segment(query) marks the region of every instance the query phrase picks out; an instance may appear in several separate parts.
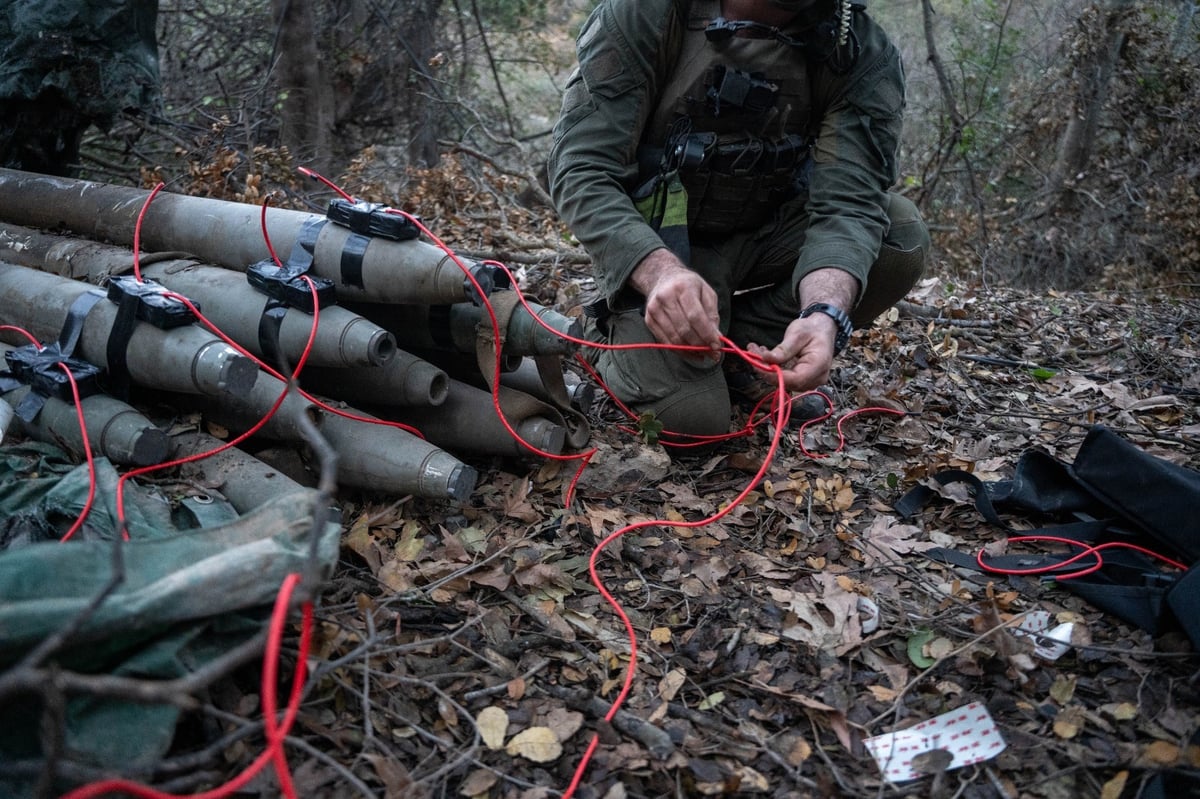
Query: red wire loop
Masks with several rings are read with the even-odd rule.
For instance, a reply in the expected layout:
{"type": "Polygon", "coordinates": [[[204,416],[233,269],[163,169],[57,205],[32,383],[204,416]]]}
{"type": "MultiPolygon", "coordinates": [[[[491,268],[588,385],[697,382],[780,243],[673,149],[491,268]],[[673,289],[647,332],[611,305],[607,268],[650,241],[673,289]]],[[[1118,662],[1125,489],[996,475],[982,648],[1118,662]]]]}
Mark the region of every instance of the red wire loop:
{"type": "Polygon", "coordinates": [[[986,552],[981,548],[976,555],[976,562],[984,572],[1018,576],[1039,575],[1049,575],[1058,580],[1074,579],[1094,573],[1104,567],[1104,561],[1101,551],[1108,549],[1127,549],[1139,552],[1178,570],[1187,571],[1187,565],[1144,547],[1130,543],[1117,541],[1094,545],[1063,537],[1045,534],[1014,536],[1007,539],[1007,543],[1036,542],[1044,542],[1057,543],[1080,548],[1080,552],[1055,564],[1024,569],[1016,569],[1000,567],[988,564],[985,559],[986,552]],[[1093,562],[1076,571],[1059,574],[1056,570],[1089,557],[1095,558],[1093,562]]]}

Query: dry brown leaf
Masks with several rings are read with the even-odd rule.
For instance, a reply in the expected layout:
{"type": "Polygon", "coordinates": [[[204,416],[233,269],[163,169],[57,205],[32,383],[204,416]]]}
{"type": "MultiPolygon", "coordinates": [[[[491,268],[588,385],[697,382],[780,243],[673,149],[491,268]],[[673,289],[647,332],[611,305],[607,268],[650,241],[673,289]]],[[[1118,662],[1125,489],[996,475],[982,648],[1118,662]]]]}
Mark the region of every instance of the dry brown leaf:
{"type": "Polygon", "coordinates": [[[937,637],[925,645],[924,649],[927,656],[936,660],[940,660],[951,654],[955,648],[954,643],[948,639],[943,637],[937,637]]]}
{"type": "Polygon", "coordinates": [[[513,737],[509,742],[506,748],[507,753],[512,756],[519,756],[534,762],[543,763],[555,761],[562,753],[562,746],[554,731],[548,727],[541,726],[527,728],[513,737]]]}
{"type": "Polygon", "coordinates": [[[437,708],[439,716],[446,725],[451,728],[457,727],[459,721],[459,717],[456,706],[445,698],[439,696],[437,700],[437,708]]]}
{"type": "Polygon", "coordinates": [[[1073,706],[1062,710],[1054,720],[1053,727],[1055,734],[1064,739],[1071,739],[1077,736],[1083,728],[1085,720],[1084,708],[1077,706],[1073,706]]]}
{"type": "Polygon", "coordinates": [[[412,786],[412,782],[410,774],[406,767],[394,758],[371,754],[366,754],[365,758],[371,765],[377,776],[384,786],[383,799],[399,799],[407,794],[412,786]]]}
{"type": "Polygon", "coordinates": [[[801,766],[812,755],[812,747],[802,736],[796,735],[791,746],[786,753],[785,756],[788,762],[795,767],[801,766]]]}
{"type": "Polygon", "coordinates": [[[1181,750],[1178,746],[1167,741],[1158,740],[1149,744],[1143,751],[1139,759],[1141,763],[1165,766],[1175,764],[1179,759],[1181,750]]]}
{"type": "Polygon", "coordinates": [[[686,681],[686,673],[681,669],[671,669],[659,682],[658,688],[660,697],[666,702],[672,701],[686,681]]]}
{"type": "Polygon", "coordinates": [[[1099,799],[1119,799],[1123,792],[1129,776],[1129,772],[1124,770],[1119,772],[1111,779],[1103,785],[1099,799]]]}
{"type": "Polygon", "coordinates": [[[738,562],[745,567],[746,571],[757,578],[768,579],[789,579],[795,574],[795,567],[789,567],[778,564],[770,558],[755,552],[743,551],[738,553],[738,562]]]}
{"type": "Polygon", "coordinates": [[[566,588],[573,586],[573,579],[564,573],[558,566],[548,563],[536,563],[527,568],[513,571],[513,576],[517,583],[527,588],[536,588],[548,586],[555,586],[566,588]]]}
{"type": "Polygon", "coordinates": [[[368,517],[364,514],[358,517],[343,536],[342,540],[344,545],[359,555],[367,564],[373,574],[378,574],[381,562],[380,554],[375,541],[370,532],[368,517]]]}
{"type": "Polygon", "coordinates": [[[821,591],[820,595],[798,592],[768,586],[768,594],[786,610],[781,631],[785,638],[801,641],[817,648],[840,654],[861,643],[861,624],[857,611],[858,596],[841,589],[836,582],[836,574],[822,573],[815,578],[821,591]]]}
{"type": "Polygon", "coordinates": [[[527,476],[515,481],[509,493],[505,498],[503,509],[505,516],[529,523],[537,522],[542,515],[528,502],[527,497],[532,484],[527,476]]]}
{"type": "Polygon", "coordinates": [[[1128,702],[1101,705],[1100,710],[1116,721],[1127,721],[1137,718],[1138,714],[1138,708],[1135,704],[1128,702]]]}
{"type": "Polygon", "coordinates": [[[499,591],[505,591],[510,587],[512,580],[511,575],[506,572],[503,566],[498,565],[491,569],[471,572],[468,576],[470,582],[491,587],[499,591]]]}
{"type": "Polygon", "coordinates": [[[901,562],[903,555],[914,552],[920,552],[935,546],[934,542],[926,539],[920,527],[902,523],[894,516],[885,514],[875,516],[870,527],[862,533],[861,538],[869,544],[864,547],[865,565],[870,566],[881,564],[901,562]]]}
{"type": "Polygon", "coordinates": [[[748,766],[739,766],[735,772],[736,788],[737,792],[765,793],[771,789],[771,784],[763,775],[754,769],[748,766]]]}
{"type": "Polygon", "coordinates": [[[1064,706],[1068,704],[1073,697],[1076,685],[1076,680],[1074,676],[1062,675],[1057,675],[1050,688],[1049,694],[1060,706],[1064,706]]]}
{"type": "Polygon", "coordinates": [[[555,708],[546,715],[545,725],[553,731],[560,742],[569,740],[583,725],[584,717],[582,713],[564,708],[555,708]]]}
{"type": "Polygon", "coordinates": [[[884,702],[891,702],[897,697],[898,691],[889,687],[877,685],[871,685],[868,689],[876,700],[884,702]]]}
{"type": "Polygon", "coordinates": [[[393,560],[385,563],[381,566],[377,578],[389,589],[395,593],[404,593],[416,587],[416,571],[409,566],[397,560],[393,560]]]}
{"type": "Polygon", "coordinates": [[[417,559],[425,545],[420,524],[410,520],[404,525],[400,540],[394,548],[394,555],[397,560],[411,562],[417,559]]]}
{"type": "Polygon", "coordinates": [[[490,750],[497,750],[503,747],[509,722],[507,712],[502,708],[495,706],[490,706],[482,709],[476,718],[475,722],[484,743],[490,750]]]}
{"type": "Polygon", "coordinates": [[[499,779],[498,775],[492,770],[480,768],[471,772],[463,782],[459,789],[459,795],[466,797],[486,796],[499,779]]]}

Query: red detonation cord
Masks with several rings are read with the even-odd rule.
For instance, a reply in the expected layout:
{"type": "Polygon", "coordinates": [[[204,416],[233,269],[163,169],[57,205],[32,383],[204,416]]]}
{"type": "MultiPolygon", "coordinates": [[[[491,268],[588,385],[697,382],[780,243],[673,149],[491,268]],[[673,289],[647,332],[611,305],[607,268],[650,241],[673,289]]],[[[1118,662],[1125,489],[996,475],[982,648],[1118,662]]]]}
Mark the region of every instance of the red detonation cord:
{"type": "MultiPolygon", "coordinates": [[[[75,521],[65,534],[59,539],[63,542],[69,540],[82,527],[94,504],[96,489],[96,477],[94,456],[87,433],[87,426],[77,383],[67,364],[59,363],[58,365],[65,373],[72,392],[78,422],[80,427],[82,443],[89,474],[89,491],[84,506],[75,521]]],[[[24,336],[36,347],[40,350],[44,347],[28,330],[12,325],[0,325],[0,330],[14,331],[24,336]]]]}
{"type": "Polygon", "coordinates": [[[140,269],[140,243],[142,223],[151,203],[157,195],[164,187],[165,183],[159,182],[150,193],[143,204],[136,219],[133,242],[133,271],[138,284],[143,282],[140,269]]]}
{"type": "Polygon", "coordinates": [[[1187,565],[1143,547],[1127,542],[1110,542],[1097,545],[1088,544],[1069,538],[1051,535],[1027,535],[1007,538],[1007,543],[1030,542],[1044,542],[1057,543],[1080,548],[1080,552],[1056,564],[1026,569],[1011,569],[989,565],[985,559],[986,552],[982,549],[977,553],[976,560],[981,569],[986,572],[1007,575],[1049,575],[1058,580],[1066,580],[1081,577],[1095,572],[1103,567],[1104,561],[1100,551],[1107,549],[1130,549],[1151,557],[1181,571],[1187,571],[1187,565]],[[1088,557],[1094,558],[1093,562],[1077,571],[1061,574],[1052,573],[1057,569],[1088,557]]]}

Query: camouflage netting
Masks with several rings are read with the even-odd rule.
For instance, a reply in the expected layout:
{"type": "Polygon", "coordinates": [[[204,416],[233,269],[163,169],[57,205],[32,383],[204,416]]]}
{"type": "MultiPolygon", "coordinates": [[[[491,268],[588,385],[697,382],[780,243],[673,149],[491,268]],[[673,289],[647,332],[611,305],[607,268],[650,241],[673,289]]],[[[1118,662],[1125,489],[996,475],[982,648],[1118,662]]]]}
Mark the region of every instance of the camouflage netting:
{"type": "Polygon", "coordinates": [[[158,0],[13,0],[0,13],[0,121],[0,166],[65,175],[77,156],[80,136],[92,123],[106,128],[118,113],[127,110],[152,110],[159,102],[159,71],[155,30],[158,0]]]}
{"type": "MultiPolygon", "coordinates": [[[[48,668],[80,674],[121,676],[154,682],[185,678],[248,640],[264,627],[277,592],[287,575],[313,568],[326,580],[337,561],[340,525],[319,522],[313,510],[317,494],[307,489],[277,497],[239,518],[229,505],[225,514],[194,513],[200,507],[166,497],[158,488],[129,484],[124,502],[131,539],[122,544],[121,581],[99,605],[93,605],[115,572],[114,541],[117,537],[116,470],[106,459],[79,465],[55,446],[34,442],[0,446],[0,677],[10,676],[39,644],[83,617],[87,621],[42,660],[48,668]],[[78,534],[66,543],[58,540],[86,505],[94,481],[97,499],[78,534]]],[[[181,715],[178,705],[76,691],[63,698],[63,743],[76,761],[96,769],[122,767],[130,773],[153,766],[168,750],[181,715]]],[[[0,703],[0,762],[9,768],[0,777],[0,797],[35,795],[31,778],[21,775],[23,766],[35,776],[53,756],[39,731],[50,701],[43,695],[27,690],[11,692],[0,703]]],[[[209,509],[225,501],[214,491],[209,509]]]]}

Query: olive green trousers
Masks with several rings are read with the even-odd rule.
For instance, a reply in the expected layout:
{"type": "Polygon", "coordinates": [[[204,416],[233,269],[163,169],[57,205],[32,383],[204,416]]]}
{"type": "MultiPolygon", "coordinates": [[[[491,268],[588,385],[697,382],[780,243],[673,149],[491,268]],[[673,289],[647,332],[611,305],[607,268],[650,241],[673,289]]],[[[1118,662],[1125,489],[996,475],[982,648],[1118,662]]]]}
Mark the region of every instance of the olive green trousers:
{"type": "MultiPolygon", "coordinates": [[[[721,331],[740,347],[752,342],[771,347],[781,340],[787,327],[800,313],[791,277],[806,234],[803,220],[783,214],[770,225],[754,231],[691,241],[691,267],[705,277],[718,295],[721,331]]],[[[638,413],[653,412],[666,431],[700,436],[728,433],[731,417],[731,403],[721,363],[711,358],[684,355],[661,349],[604,350],[587,348],[584,354],[616,396],[638,413]]],[[[875,318],[904,297],[924,272],[931,248],[928,230],[915,204],[898,194],[889,194],[889,227],[863,293],[850,315],[856,328],[869,326],[875,318]]],[[[630,289],[602,320],[589,320],[587,334],[591,341],[613,344],[649,343],[656,341],[645,324],[642,297],[630,289]]]]}

